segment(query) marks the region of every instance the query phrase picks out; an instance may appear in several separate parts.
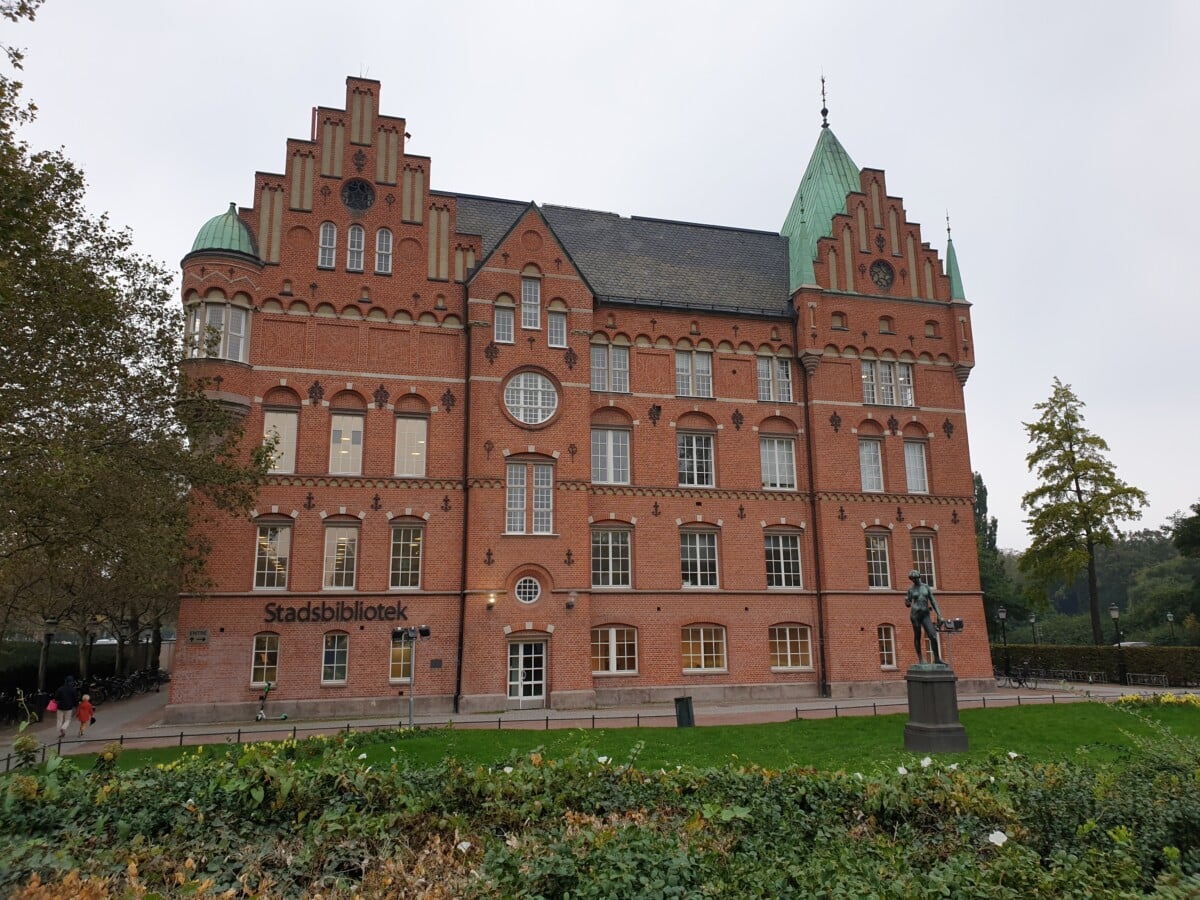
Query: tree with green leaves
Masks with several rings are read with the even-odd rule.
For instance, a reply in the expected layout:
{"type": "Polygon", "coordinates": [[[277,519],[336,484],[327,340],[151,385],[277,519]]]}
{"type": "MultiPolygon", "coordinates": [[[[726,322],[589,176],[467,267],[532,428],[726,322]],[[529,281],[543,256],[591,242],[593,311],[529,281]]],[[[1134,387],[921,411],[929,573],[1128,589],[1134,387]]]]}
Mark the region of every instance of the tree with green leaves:
{"type": "Polygon", "coordinates": [[[1181,555],[1194,558],[1200,558],[1200,503],[1195,503],[1190,507],[1193,515],[1186,517],[1177,512],[1171,523],[1171,532],[1172,542],[1181,555]]]}
{"type": "Polygon", "coordinates": [[[1110,545],[1117,536],[1117,522],[1139,519],[1147,500],[1144,492],[1118,479],[1114,465],[1107,457],[1110,448],[1104,439],[1085,428],[1082,402],[1068,386],[1055,377],[1050,398],[1034,407],[1041,414],[1037,421],[1023,424],[1033,448],[1026,458],[1028,469],[1036,475],[1040,484],[1021,498],[1032,540],[1019,565],[1037,589],[1044,590],[1057,581],[1071,582],[1086,570],[1093,639],[1096,645],[1104,643],[1096,568],[1096,547],[1110,545]]]}
{"type": "Polygon", "coordinates": [[[1020,612],[1020,597],[1004,566],[1003,556],[997,545],[998,519],[988,516],[988,491],[980,473],[976,472],[974,476],[974,518],[982,593],[984,598],[985,614],[989,622],[995,620],[997,610],[1001,607],[1020,612]]]}

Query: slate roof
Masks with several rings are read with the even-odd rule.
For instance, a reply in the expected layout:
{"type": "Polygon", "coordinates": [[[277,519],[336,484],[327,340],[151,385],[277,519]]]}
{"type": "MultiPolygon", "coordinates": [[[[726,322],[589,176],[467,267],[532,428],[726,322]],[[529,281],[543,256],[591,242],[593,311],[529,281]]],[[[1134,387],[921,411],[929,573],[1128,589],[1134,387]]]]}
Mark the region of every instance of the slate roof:
{"type": "MultiPolygon", "coordinates": [[[[691,309],[783,316],[789,314],[788,239],[776,233],[678,222],[544,204],[539,209],[588,283],[592,286],[600,300],[691,309]]],[[[530,204],[468,195],[457,195],[458,231],[482,235],[484,256],[489,254],[530,204]]]]}

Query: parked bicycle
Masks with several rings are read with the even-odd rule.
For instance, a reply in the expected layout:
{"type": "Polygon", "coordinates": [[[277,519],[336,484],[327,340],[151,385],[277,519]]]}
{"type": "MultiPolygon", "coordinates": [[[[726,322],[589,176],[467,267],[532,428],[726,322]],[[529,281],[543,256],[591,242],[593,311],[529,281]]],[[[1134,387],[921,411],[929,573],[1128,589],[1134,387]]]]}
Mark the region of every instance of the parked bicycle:
{"type": "Polygon", "coordinates": [[[1027,660],[1024,665],[1007,670],[995,669],[995,675],[997,687],[1038,689],[1038,679],[1035,670],[1029,667],[1027,660]]]}

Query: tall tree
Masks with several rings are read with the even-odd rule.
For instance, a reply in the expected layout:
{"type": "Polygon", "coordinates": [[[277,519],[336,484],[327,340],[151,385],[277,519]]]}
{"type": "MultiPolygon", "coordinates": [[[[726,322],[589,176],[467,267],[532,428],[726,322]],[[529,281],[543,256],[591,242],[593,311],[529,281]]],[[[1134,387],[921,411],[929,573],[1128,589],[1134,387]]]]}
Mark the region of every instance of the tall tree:
{"type": "Polygon", "coordinates": [[[1191,506],[1193,515],[1185,517],[1180,513],[1176,513],[1172,520],[1171,527],[1172,540],[1176,548],[1183,556],[1200,558],[1200,503],[1196,503],[1191,506]]]}
{"type": "Polygon", "coordinates": [[[998,519],[988,516],[988,491],[980,473],[976,472],[974,476],[974,491],[975,495],[974,518],[978,553],[981,587],[984,598],[986,619],[994,622],[998,608],[1015,609],[1019,606],[1019,596],[1004,566],[1003,557],[997,545],[998,519]]]}
{"type": "Polygon", "coordinates": [[[1096,548],[1110,544],[1116,538],[1118,522],[1139,519],[1147,500],[1144,492],[1118,479],[1106,441],[1086,428],[1082,411],[1084,404],[1070,388],[1055,377],[1051,397],[1034,408],[1042,414],[1035,422],[1024,424],[1033,449],[1026,457],[1029,470],[1037,476],[1040,484],[1021,498],[1033,542],[1021,559],[1021,568],[1034,584],[1044,589],[1058,580],[1070,582],[1086,569],[1093,639],[1096,645],[1104,644],[1096,569],[1096,548]]]}

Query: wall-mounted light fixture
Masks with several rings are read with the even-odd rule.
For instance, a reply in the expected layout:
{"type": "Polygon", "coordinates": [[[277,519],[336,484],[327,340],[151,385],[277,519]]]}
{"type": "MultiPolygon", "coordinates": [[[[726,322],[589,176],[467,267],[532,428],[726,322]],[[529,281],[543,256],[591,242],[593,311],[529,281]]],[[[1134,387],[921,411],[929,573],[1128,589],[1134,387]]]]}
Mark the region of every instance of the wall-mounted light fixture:
{"type": "Polygon", "coordinates": [[[487,609],[490,611],[494,609],[496,602],[496,596],[495,592],[488,593],[487,605],[487,609]]]}
{"type": "Polygon", "coordinates": [[[571,591],[568,596],[565,606],[566,610],[571,610],[575,608],[577,597],[578,596],[576,591],[571,591]]]}

